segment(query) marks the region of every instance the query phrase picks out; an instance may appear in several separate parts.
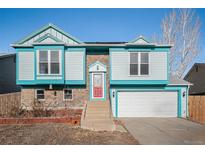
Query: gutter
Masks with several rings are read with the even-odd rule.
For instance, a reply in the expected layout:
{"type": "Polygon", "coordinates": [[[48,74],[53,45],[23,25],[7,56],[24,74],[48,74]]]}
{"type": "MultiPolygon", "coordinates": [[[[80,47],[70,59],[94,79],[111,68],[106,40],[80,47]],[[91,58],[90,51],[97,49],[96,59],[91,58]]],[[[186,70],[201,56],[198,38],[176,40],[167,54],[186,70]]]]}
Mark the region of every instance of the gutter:
{"type": "Polygon", "coordinates": [[[67,44],[62,42],[59,42],[55,43],[34,43],[30,45],[14,44],[10,44],[10,46],[15,47],[33,47],[35,45],[63,45],[67,47],[155,47],[170,48],[173,46],[171,45],[165,44],[165,45],[149,44],[136,44],[132,43],[118,44],[84,44],[86,43],[78,44],[67,44]]]}

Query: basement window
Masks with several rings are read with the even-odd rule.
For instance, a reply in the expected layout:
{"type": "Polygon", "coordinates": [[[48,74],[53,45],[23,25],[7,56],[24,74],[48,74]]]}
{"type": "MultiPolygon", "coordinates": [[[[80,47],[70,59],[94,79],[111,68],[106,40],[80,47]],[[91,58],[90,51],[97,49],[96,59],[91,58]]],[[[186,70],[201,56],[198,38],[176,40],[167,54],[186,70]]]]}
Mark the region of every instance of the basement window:
{"type": "Polygon", "coordinates": [[[44,90],[42,89],[37,89],[36,92],[36,99],[39,100],[44,100],[45,99],[44,90]]]}
{"type": "Polygon", "coordinates": [[[73,94],[72,89],[64,89],[64,100],[72,100],[73,98],[73,94]]]}

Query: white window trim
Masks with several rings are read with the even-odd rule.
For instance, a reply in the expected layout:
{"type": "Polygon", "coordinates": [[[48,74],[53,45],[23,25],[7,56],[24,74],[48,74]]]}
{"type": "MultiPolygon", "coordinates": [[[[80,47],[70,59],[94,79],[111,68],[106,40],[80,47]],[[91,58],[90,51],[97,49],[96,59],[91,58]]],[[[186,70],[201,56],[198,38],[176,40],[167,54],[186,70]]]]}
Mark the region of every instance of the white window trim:
{"type": "Polygon", "coordinates": [[[92,99],[101,99],[105,97],[104,90],[105,90],[104,87],[105,89],[104,84],[105,86],[104,82],[105,78],[103,77],[105,77],[105,73],[91,73],[92,75],[91,74],[92,78],[92,85],[91,89],[92,95],[92,99]],[[94,83],[93,85],[94,81],[94,76],[95,74],[99,74],[102,75],[102,82],[103,94],[101,98],[97,97],[94,97],[93,89],[94,83]]]}
{"type": "Polygon", "coordinates": [[[129,71],[129,76],[132,77],[136,77],[134,76],[139,77],[145,77],[150,76],[150,56],[149,52],[130,52],[129,55],[129,69],[128,67],[129,71]],[[138,53],[138,75],[131,75],[130,72],[130,59],[131,53],[138,53]],[[140,68],[141,62],[141,53],[148,53],[148,74],[145,74],[141,75],[141,66],[140,68]]]}
{"type": "Polygon", "coordinates": [[[45,99],[45,89],[35,89],[35,98],[40,101],[44,101],[45,99]],[[43,90],[44,92],[44,99],[38,99],[37,96],[37,91],[39,90],[43,90]]]}
{"type": "Polygon", "coordinates": [[[46,75],[44,76],[48,75],[52,75],[50,76],[55,75],[62,75],[62,50],[43,50],[44,51],[48,51],[48,74],[43,74],[39,72],[40,70],[39,71],[39,66],[40,58],[39,57],[40,53],[39,53],[41,50],[37,50],[37,58],[36,56],[37,60],[37,75],[46,75]],[[52,54],[49,54],[53,51],[55,52],[56,51],[60,52],[59,53],[59,73],[57,74],[51,74],[51,56],[50,55],[52,54]]]}
{"type": "Polygon", "coordinates": [[[63,92],[63,100],[66,101],[73,101],[73,89],[65,88],[64,87],[63,92]],[[65,99],[64,94],[65,96],[65,94],[64,90],[71,90],[72,92],[72,99],[65,99]]]}

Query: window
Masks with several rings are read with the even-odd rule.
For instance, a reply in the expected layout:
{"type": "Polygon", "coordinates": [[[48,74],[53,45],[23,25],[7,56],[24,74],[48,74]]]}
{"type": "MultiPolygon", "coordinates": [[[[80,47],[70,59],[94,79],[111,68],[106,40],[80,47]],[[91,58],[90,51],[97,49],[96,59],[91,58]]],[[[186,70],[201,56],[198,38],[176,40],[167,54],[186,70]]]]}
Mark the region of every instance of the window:
{"type": "Polygon", "coordinates": [[[36,92],[36,98],[39,100],[44,100],[45,96],[44,95],[44,90],[42,89],[37,89],[36,92]]]}
{"type": "Polygon", "coordinates": [[[39,70],[40,74],[48,74],[48,51],[43,51],[39,52],[39,70]]]}
{"type": "Polygon", "coordinates": [[[138,75],[138,53],[130,53],[130,75],[138,75]]]}
{"type": "Polygon", "coordinates": [[[51,51],[51,74],[59,74],[59,65],[60,67],[59,62],[59,52],[55,51],[51,51]]]}
{"type": "Polygon", "coordinates": [[[141,59],[140,70],[140,74],[143,75],[148,75],[149,73],[149,62],[148,53],[141,53],[141,59]]]}
{"type": "Polygon", "coordinates": [[[72,100],[72,96],[73,98],[72,94],[72,90],[70,89],[64,89],[64,100],[72,100]]]}
{"type": "Polygon", "coordinates": [[[149,54],[145,52],[131,52],[130,55],[130,75],[148,75],[149,73],[149,54]]]}
{"type": "Polygon", "coordinates": [[[61,65],[60,56],[60,52],[58,51],[44,50],[46,51],[39,51],[39,72],[37,73],[42,74],[50,74],[48,75],[56,74],[60,74],[60,63],[61,65]]]}

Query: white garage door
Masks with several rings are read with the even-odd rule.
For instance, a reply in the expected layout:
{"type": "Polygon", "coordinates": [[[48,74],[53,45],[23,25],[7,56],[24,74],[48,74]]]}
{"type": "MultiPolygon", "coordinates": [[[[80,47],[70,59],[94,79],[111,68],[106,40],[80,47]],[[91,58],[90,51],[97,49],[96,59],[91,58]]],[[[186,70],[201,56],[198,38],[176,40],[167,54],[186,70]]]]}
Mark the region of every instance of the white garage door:
{"type": "Polygon", "coordinates": [[[172,91],[174,92],[119,92],[118,95],[118,116],[121,117],[177,117],[177,103],[178,101],[177,96],[178,98],[177,92],[172,91]]]}

